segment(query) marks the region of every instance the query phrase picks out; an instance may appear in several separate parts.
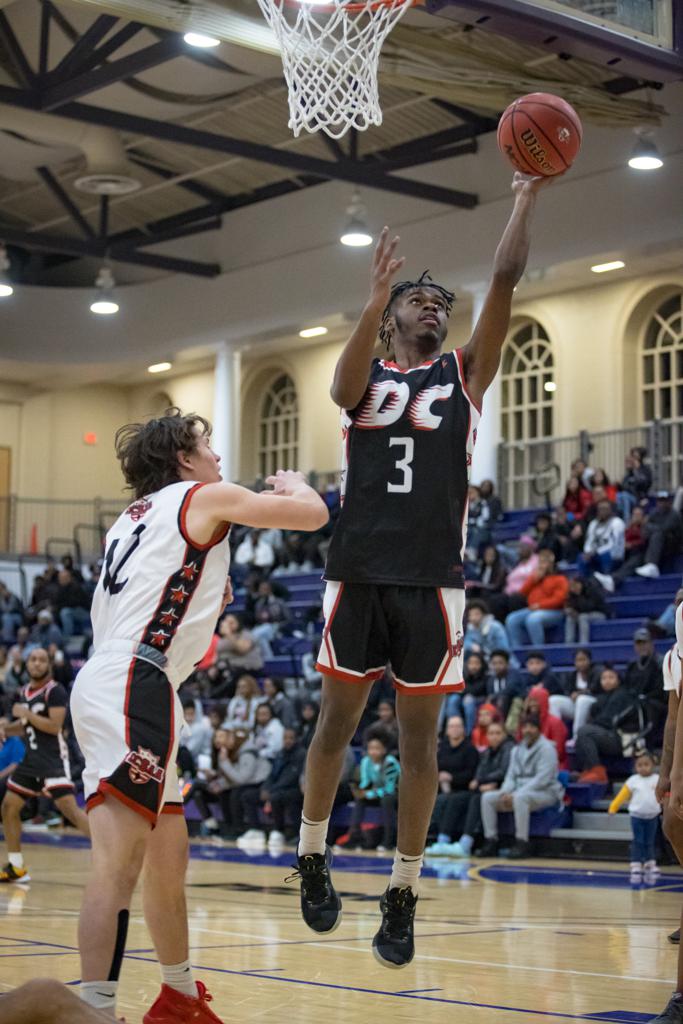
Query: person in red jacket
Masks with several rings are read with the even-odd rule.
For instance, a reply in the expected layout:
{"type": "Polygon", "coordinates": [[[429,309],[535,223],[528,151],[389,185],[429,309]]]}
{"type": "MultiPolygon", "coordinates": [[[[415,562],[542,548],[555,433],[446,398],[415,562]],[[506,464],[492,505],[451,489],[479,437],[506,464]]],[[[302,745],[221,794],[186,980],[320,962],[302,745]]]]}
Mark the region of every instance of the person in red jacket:
{"type": "MultiPolygon", "coordinates": [[[[530,690],[525,700],[523,712],[523,716],[529,714],[538,716],[540,721],[542,735],[554,743],[557,750],[559,765],[559,769],[568,769],[568,763],[566,749],[566,743],[568,735],[567,729],[562,719],[549,713],[549,694],[543,686],[534,686],[530,690]]],[[[517,742],[521,742],[522,732],[520,727],[517,736],[517,742]]]]}
{"type": "Polygon", "coordinates": [[[550,550],[542,550],[539,554],[539,562],[537,570],[523,585],[520,592],[527,599],[527,607],[519,609],[508,614],[505,623],[512,648],[524,646],[527,642],[541,648],[545,641],[545,629],[564,622],[564,609],[569,591],[568,579],[555,571],[555,557],[550,550]]]}
{"type": "Polygon", "coordinates": [[[575,520],[581,520],[592,501],[591,491],[584,486],[578,476],[571,476],[567,483],[565,495],[562,504],[568,513],[572,515],[575,520]]]}

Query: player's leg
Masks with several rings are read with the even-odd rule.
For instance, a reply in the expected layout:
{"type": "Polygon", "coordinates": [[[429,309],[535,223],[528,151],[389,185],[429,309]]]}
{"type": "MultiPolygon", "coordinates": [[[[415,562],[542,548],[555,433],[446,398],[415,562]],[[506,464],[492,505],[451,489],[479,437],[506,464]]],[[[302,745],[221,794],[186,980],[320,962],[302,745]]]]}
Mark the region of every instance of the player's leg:
{"type": "Polygon", "coordinates": [[[8,854],[8,863],[0,872],[0,883],[9,883],[19,881],[28,881],[29,877],[24,866],[21,850],[21,811],[25,803],[25,798],[18,793],[8,789],[2,801],[1,812],[4,833],[8,854]]]}
{"type": "Polygon", "coordinates": [[[79,807],[73,794],[71,793],[60,797],[53,797],[55,805],[61,814],[76,828],[84,835],[90,838],[90,828],[87,814],[79,807]]]}
{"type": "Polygon", "coordinates": [[[93,807],[89,814],[92,845],[91,871],[85,890],[80,917],[78,934],[81,957],[81,994],[85,1001],[98,1008],[114,1011],[117,985],[125,943],[130,901],[142,867],[147,838],[151,827],[147,819],[115,798],[107,797],[103,802],[93,807]]]}
{"type": "MultiPolygon", "coordinates": [[[[676,989],[664,1011],[652,1020],[652,1024],[683,1024],[683,945],[679,943],[678,952],[676,989]]],[[[679,862],[683,867],[683,821],[669,809],[668,800],[665,800],[663,806],[663,831],[673,848],[679,862]]],[[[680,926],[683,930],[683,908],[681,912],[680,926]]]]}
{"type": "Polygon", "coordinates": [[[0,1024],[112,1024],[112,1017],[86,1004],[69,988],[53,979],[34,979],[19,987],[4,993],[0,999],[0,1024]]]}

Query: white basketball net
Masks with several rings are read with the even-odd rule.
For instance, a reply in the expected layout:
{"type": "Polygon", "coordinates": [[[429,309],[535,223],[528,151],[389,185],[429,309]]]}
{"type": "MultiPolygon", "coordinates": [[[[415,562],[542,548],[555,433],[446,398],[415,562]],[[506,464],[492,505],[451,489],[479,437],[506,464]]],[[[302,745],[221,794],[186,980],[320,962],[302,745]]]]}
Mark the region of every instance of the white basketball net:
{"type": "Polygon", "coordinates": [[[411,5],[411,0],[385,0],[379,4],[370,0],[352,3],[347,0],[257,0],[276,37],[281,50],[284,74],[289,93],[290,127],[296,137],[304,129],[312,133],[321,130],[338,139],[352,127],[360,131],[366,130],[371,124],[380,125],[382,121],[378,90],[378,65],[381,47],[388,34],[411,5]]]}

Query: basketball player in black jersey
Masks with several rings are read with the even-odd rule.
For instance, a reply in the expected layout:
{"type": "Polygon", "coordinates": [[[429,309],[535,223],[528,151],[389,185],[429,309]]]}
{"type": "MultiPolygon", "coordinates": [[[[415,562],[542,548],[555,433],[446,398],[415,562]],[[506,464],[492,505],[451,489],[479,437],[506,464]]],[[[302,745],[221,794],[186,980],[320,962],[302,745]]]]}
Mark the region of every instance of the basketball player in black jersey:
{"type": "Polygon", "coordinates": [[[437,724],[444,694],[462,689],[463,560],[469,472],[483,396],[496,374],[509,325],[513,290],[525,269],[530,243],[530,228],[538,191],[547,180],[516,174],[513,179],[514,208],[495,255],[491,284],[474,334],[462,349],[441,354],[454,295],[427,276],[392,286],[392,280],[405,261],[394,256],[400,239],[390,241],[385,227],[373,257],[370,297],[336,367],[330,395],[341,408],[344,451],[342,511],[331,542],[326,566],[325,627],[317,668],[324,674],[321,713],[307,760],[304,810],[297,858],[303,918],[316,932],[331,932],[341,921],[341,902],[332,885],[325,843],[331,809],[347,746],[354,735],[372,685],[390,663],[397,692],[396,709],[400,727],[400,764],[398,845],[389,886],[381,898],[382,924],[372,943],[375,956],[386,967],[401,968],[414,957],[413,925],[419,873],[437,786],[437,724]],[[393,353],[393,360],[372,359],[378,333],[393,353]]]}
{"type": "Polygon", "coordinates": [[[50,656],[44,648],[36,647],[29,653],[26,663],[29,682],[22,690],[19,699],[11,708],[14,721],[0,720],[0,730],[5,736],[18,735],[24,740],[26,748],[24,757],[8,781],[6,793],[2,802],[2,821],[8,853],[8,863],[0,872],[0,883],[26,882],[30,880],[23,862],[20,843],[21,831],[21,812],[27,799],[45,794],[51,797],[60,813],[85,835],[90,836],[87,816],[77,805],[70,776],[67,747],[62,735],[68,700],[66,690],[52,679],[50,656]]]}

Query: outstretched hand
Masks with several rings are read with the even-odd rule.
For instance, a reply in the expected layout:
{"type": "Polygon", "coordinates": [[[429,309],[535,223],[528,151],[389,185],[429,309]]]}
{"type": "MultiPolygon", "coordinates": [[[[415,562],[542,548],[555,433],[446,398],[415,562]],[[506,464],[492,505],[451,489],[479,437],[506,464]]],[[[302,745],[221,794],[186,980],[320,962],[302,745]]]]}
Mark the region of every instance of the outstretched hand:
{"type": "Polygon", "coordinates": [[[306,483],[306,478],[303,473],[297,471],[287,470],[277,470],[276,474],[267,477],[265,482],[274,489],[271,491],[263,491],[262,495],[280,495],[289,496],[302,485],[306,483]]]}
{"type": "Polygon", "coordinates": [[[389,229],[386,225],[382,230],[374,253],[371,274],[371,303],[384,309],[389,300],[391,290],[392,278],[405,262],[405,257],[394,258],[394,254],[400,241],[399,235],[389,241],[389,229]]]}
{"type": "Polygon", "coordinates": [[[515,171],[512,181],[511,188],[516,198],[521,195],[526,194],[535,194],[541,189],[553,182],[563,175],[545,176],[534,176],[515,171]]]}

